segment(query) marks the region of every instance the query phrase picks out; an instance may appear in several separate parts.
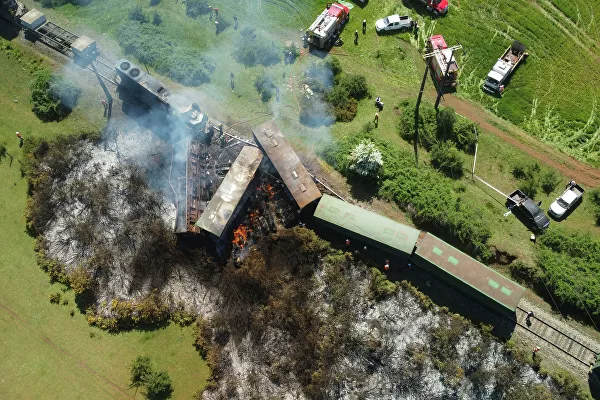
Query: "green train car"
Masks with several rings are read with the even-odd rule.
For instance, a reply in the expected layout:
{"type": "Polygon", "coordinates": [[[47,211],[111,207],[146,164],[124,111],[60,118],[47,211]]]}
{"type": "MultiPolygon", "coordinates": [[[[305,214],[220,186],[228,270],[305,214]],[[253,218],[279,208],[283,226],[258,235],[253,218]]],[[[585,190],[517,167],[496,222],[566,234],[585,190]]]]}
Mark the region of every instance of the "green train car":
{"type": "Polygon", "coordinates": [[[408,259],[412,253],[420,231],[377,214],[328,195],[324,193],[313,216],[321,223],[343,233],[349,237],[357,239],[375,248],[390,252],[402,259],[408,259]]]}

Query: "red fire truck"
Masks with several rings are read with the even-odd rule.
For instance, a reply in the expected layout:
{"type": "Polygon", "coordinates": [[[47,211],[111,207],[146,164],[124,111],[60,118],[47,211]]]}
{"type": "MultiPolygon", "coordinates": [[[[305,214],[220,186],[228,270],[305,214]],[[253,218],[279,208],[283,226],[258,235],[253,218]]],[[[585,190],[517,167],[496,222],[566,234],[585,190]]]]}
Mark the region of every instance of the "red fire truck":
{"type": "Polygon", "coordinates": [[[345,5],[334,3],[327,3],[326,9],[322,12],[308,29],[307,31],[308,37],[308,42],[312,45],[322,48],[331,47],[339,36],[341,28],[349,20],[349,9],[345,5]]]}
{"type": "Polygon", "coordinates": [[[444,38],[442,35],[435,35],[430,37],[427,43],[427,48],[431,56],[427,58],[432,72],[439,85],[446,86],[456,87],[458,82],[458,66],[452,50],[448,48],[444,38]]]}

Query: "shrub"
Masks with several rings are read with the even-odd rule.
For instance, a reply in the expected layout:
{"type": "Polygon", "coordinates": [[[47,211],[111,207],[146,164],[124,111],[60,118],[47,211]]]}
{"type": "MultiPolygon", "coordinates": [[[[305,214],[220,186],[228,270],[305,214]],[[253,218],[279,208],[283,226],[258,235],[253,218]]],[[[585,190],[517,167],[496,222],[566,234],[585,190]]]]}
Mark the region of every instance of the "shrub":
{"type": "Polygon", "coordinates": [[[382,300],[393,295],[397,292],[398,288],[397,284],[388,280],[386,276],[376,268],[371,268],[370,298],[377,300],[382,300]]]}
{"type": "Polygon", "coordinates": [[[534,284],[538,282],[543,278],[544,272],[537,264],[527,264],[519,260],[517,260],[512,263],[509,266],[510,271],[512,276],[520,278],[530,283],[534,284]]]}
{"type": "Polygon", "coordinates": [[[430,154],[432,165],[448,176],[455,178],[460,178],[463,173],[463,160],[457,148],[452,144],[448,142],[440,142],[432,147],[430,154]]]}
{"type": "Polygon", "coordinates": [[[271,98],[273,94],[273,90],[275,87],[272,76],[264,71],[258,75],[255,81],[255,87],[261,96],[261,100],[264,102],[268,102],[271,98]]]}
{"type": "Polygon", "coordinates": [[[41,5],[46,8],[50,8],[57,7],[67,4],[81,5],[85,5],[89,4],[92,0],[40,0],[41,5]]]}
{"type": "Polygon", "coordinates": [[[437,117],[437,123],[438,137],[445,141],[448,140],[452,140],[454,136],[454,132],[456,121],[456,115],[454,109],[450,107],[444,107],[439,110],[437,117]]]}
{"type": "Polygon", "coordinates": [[[159,13],[155,11],[153,15],[153,24],[156,26],[160,25],[162,22],[162,18],[159,13]]]}
{"type": "Polygon", "coordinates": [[[468,153],[473,153],[475,149],[476,141],[477,143],[476,125],[475,123],[466,119],[461,117],[456,122],[454,125],[454,141],[459,149],[468,153]]]}
{"type": "Polygon", "coordinates": [[[195,19],[200,15],[204,15],[209,13],[210,11],[209,7],[208,0],[186,0],[186,15],[195,19]]]}
{"type": "Polygon", "coordinates": [[[53,75],[49,70],[40,70],[35,74],[30,86],[32,106],[32,110],[42,121],[55,121],[60,120],[67,116],[76,105],[81,94],[82,90],[69,80],[59,75],[53,75]]]}
{"type": "Polygon", "coordinates": [[[81,295],[90,290],[93,282],[91,274],[82,266],[78,266],[69,276],[69,283],[71,288],[76,296],[81,295]]]}
{"type": "Polygon", "coordinates": [[[135,5],[137,6],[132,7],[129,12],[129,19],[134,21],[138,21],[142,23],[144,23],[148,22],[148,18],[147,17],[144,13],[140,5],[135,5]]]}
{"type": "Polygon", "coordinates": [[[532,198],[532,199],[536,197],[539,185],[539,183],[536,175],[520,181],[518,185],[518,188],[524,192],[528,197],[532,198]]]}
{"type": "Polygon", "coordinates": [[[157,6],[160,2],[162,0],[150,0],[149,5],[152,6],[157,6]]]}
{"type": "Polygon", "coordinates": [[[56,292],[49,295],[49,297],[50,303],[55,304],[60,304],[61,297],[61,293],[60,292],[56,292]]]}
{"type": "MultiPolygon", "coordinates": [[[[427,102],[422,102],[419,113],[418,124],[418,143],[428,150],[437,142],[437,122],[433,105],[427,102]]],[[[398,126],[400,136],[406,141],[413,142],[415,135],[415,110],[416,102],[411,100],[403,100],[399,106],[400,116],[398,126]]]]}
{"type": "Polygon", "coordinates": [[[359,100],[369,95],[369,89],[366,81],[366,77],[362,75],[343,75],[340,81],[340,86],[344,88],[348,93],[352,97],[359,100]]]}
{"type": "Polygon", "coordinates": [[[341,63],[338,58],[334,56],[331,56],[325,60],[323,65],[332,72],[334,76],[338,76],[342,71],[341,63]]]}
{"type": "Polygon", "coordinates": [[[333,90],[327,95],[328,102],[333,106],[333,110],[336,120],[342,122],[349,122],[353,120],[357,112],[358,103],[356,99],[352,97],[350,97],[346,89],[340,86],[335,86],[333,90]]]}
{"type": "Polygon", "coordinates": [[[233,55],[237,62],[249,67],[257,65],[270,66],[276,64],[280,61],[280,57],[278,51],[272,43],[256,34],[254,28],[246,27],[240,31],[240,35],[236,41],[235,48],[233,55]]]}
{"type": "Polygon", "coordinates": [[[374,143],[368,139],[364,139],[354,148],[348,157],[349,161],[349,169],[360,176],[365,177],[377,177],[383,165],[382,153],[376,148],[374,143]]]}
{"type": "Polygon", "coordinates": [[[560,182],[561,178],[555,170],[548,170],[540,175],[539,181],[543,192],[547,195],[554,191],[554,190],[560,182]]]}

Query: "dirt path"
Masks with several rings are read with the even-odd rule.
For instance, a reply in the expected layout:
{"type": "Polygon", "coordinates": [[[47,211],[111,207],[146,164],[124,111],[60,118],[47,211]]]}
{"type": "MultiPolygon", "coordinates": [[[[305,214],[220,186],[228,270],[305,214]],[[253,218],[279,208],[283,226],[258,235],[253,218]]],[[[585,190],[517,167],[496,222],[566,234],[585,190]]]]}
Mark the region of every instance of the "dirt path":
{"type": "MultiPolygon", "coordinates": [[[[587,186],[600,186],[600,170],[579,161],[570,156],[560,152],[548,145],[535,138],[533,138],[509,123],[491,114],[483,109],[453,95],[449,94],[444,96],[443,105],[453,107],[457,113],[477,123],[482,129],[491,133],[524,152],[540,162],[549,166],[559,171],[564,175],[577,181],[587,186]],[[507,131],[499,128],[498,125],[504,127],[507,131]]],[[[431,93],[432,96],[436,94],[431,93]]]]}
{"type": "Polygon", "coordinates": [[[131,398],[133,397],[118,385],[99,373],[87,364],[68,351],[54,343],[51,339],[34,329],[30,324],[30,323],[13,310],[0,302],[0,310],[2,310],[12,317],[16,324],[20,325],[24,329],[28,331],[35,336],[58,352],[67,357],[77,364],[82,369],[87,371],[110,387],[115,391],[119,394],[114,396],[114,398],[131,398]]]}

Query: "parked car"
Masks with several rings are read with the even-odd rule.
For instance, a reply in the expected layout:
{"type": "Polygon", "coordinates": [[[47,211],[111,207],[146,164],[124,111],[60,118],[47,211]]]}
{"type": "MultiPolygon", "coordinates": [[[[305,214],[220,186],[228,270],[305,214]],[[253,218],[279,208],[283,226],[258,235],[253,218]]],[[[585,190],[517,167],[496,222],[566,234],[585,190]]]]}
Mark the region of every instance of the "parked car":
{"type": "Polygon", "coordinates": [[[507,206],[516,216],[522,216],[531,229],[538,231],[544,230],[550,225],[550,220],[540,207],[541,203],[536,203],[521,191],[517,189],[508,196],[506,204],[507,206]]]}
{"type": "Polygon", "coordinates": [[[571,181],[567,186],[565,191],[550,205],[548,212],[551,216],[558,219],[564,216],[568,210],[572,207],[581,199],[584,192],[584,189],[573,181],[571,181]]]}
{"type": "Polygon", "coordinates": [[[376,21],[376,32],[389,31],[393,31],[398,30],[403,31],[413,30],[414,23],[412,19],[408,16],[401,16],[396,14],[380,19],[376,21]]]}

